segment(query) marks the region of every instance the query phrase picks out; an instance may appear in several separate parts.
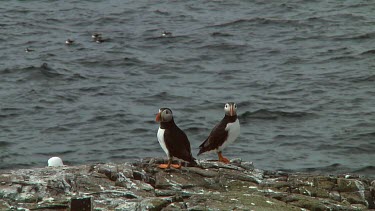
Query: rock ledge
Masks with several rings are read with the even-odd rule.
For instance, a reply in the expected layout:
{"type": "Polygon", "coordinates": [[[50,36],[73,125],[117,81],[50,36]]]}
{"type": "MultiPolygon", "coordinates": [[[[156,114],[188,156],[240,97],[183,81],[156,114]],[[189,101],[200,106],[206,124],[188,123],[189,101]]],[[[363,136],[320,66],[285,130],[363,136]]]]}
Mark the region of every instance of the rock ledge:
{"type": "Polygon", "coordinates": [[[251,162],[243,162],[237,158],[227,165],[211,161],[201,161],[200,167],[185,167],[181,169],[161,170],[155,166],[164,160],[152,158],[132,163],[114,164],[115,163],[74,166],[53,167],[0,171],[0,210],[114,210],[118,211],[131,210],[364,210],[375,209],[375,180],[347,175],[330,176],[266,171],[255,169],[251,162]]]}

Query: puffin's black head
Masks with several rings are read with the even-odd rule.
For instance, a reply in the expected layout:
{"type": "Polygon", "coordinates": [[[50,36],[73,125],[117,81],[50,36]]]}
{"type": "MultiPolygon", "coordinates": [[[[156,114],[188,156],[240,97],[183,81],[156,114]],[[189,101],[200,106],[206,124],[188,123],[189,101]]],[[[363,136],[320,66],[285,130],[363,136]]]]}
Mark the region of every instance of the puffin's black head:
{"type": "Polygon", "coordinates": [[[237,105],[233,102],[230,102],[226,103],[224,108],[225,114],[225,115],[229,116],[233,116],[237,115],[237,105]]]}
{"type": "Polygon", "coordinates": [[[156,117],[156,122],[171,122],[169,121],[173,120],[173,115],[171,109],[167,108],[161,108],[160,107],[159,112],[156,117]]]}

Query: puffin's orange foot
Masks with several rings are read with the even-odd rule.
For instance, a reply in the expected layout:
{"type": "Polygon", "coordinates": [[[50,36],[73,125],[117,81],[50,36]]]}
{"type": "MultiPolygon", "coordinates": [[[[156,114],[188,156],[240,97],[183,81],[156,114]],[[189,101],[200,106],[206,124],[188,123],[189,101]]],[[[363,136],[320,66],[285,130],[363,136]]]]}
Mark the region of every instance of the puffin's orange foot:
{"type": "Polygon", "coordinates": [[[222,162],[228,164],[231,162],[226,158],[222,156],[222,152],[218,152],[219,163],[220,162],[222,162]]]}
{"type": "Polygon", "coordinates": [[[222,157],[218,159],[220,160],[218,161],[225,163],[225,164],[229,164],[230,162],[230,160],[224,157],[222,157]]]}
{"type": "Polygon", "coordinates": [[[158,167],[162,169],[169,169],[170,167],[170,165],[168,164],[160,164],[158,167]]]}
{"type": "Polygon", "coordinates": [[[180,169],[181,168],[181,164],[171,164],[172,167],[176,169],[180,169]]]}

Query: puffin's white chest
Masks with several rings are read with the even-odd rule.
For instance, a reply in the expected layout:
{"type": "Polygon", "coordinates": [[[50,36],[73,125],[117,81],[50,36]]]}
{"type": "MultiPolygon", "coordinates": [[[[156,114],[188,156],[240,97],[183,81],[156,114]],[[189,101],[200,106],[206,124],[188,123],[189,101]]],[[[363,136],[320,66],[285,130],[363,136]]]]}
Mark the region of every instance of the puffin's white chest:
{"type": "Polygon", "coordinates": [[[236,140],[240,133],[240,126],[239,121],[237,118],[236,121],[232,123],[228,123],[225,129],[227,132],[228,130],[228,135],[227,139],[223,144],[223,145],[218,148],[218,151],[220,151],[224,149],[227,146],[232,143],[236,140]]]}
{"type": "Polygon", "coordinates": [[[164,151],[167,155],[168,156],[169,156],[169,152],[166,146],[164,139],[164,135],[165,129],[161,129],[160,126],[157,133],[157,138],[159,142],[160,145],[164,151]]]}

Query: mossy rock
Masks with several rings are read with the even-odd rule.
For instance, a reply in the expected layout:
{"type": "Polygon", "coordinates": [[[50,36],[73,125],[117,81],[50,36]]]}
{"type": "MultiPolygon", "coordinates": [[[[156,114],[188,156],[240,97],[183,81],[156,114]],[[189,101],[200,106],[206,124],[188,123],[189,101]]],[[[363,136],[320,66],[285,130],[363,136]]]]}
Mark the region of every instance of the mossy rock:
{"type": "Polygon", "coordinates": [[[337,178],[335,177],[318,176],[314,178],[313,181],[314,186],[321,189],[331,190],[337,186],[337,178]]]}
{"type": "Polygon", "coordinates": [[[313,197],[328,198],[330,197],[330,193],[328,191],[324,189],[320,189],[316,187],[306,186],[304,186],[299,188],[301,194],[313,197]]]}
{"type": "Polygon", "coordinates": [[[292,198],[295,199],[289,203],[298,207],[308,209],[308,210],[321,211],[329,210],[327,206],[322,203],[317,199],[316,199],[309,197],[300,195],[296,195],[292,198]]]}
{"type": "Polygon", "coordinates": [[[367,205],[367,203],[364,197],[364,192],[363,194],[359,192],[344,192],[342,193],[341,194],[341,195],[344,200],[346,200],[351,204],[360,204],[367,205]]]}

